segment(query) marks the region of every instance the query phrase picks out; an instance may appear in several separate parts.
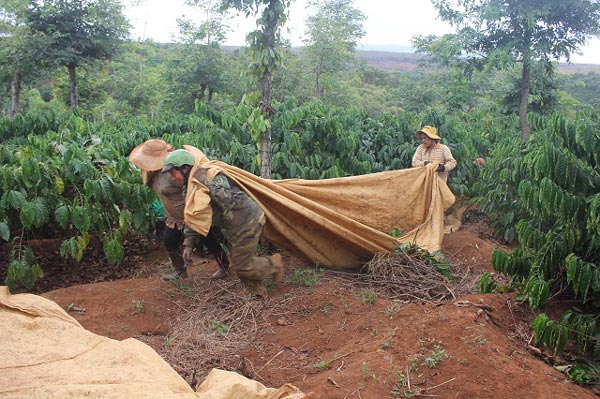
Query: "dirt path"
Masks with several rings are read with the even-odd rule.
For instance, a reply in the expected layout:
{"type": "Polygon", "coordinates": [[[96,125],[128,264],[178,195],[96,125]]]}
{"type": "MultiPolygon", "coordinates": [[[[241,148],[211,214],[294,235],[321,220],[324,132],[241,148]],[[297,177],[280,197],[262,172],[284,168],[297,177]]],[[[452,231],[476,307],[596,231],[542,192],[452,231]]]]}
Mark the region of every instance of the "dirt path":
{"type": "MultiPolygon", "coordinates": [[[[213,262],[198,258],[189,278],[178,285],[162,282],[158,276],[168,262],[154,252],[151,259],[141,260],[140,278],[75,286],[48,292],[44,296],[67,308],[88,330],[117,339],[135,337],[151,345],[193,386],[213,367],[235,370],[270,386],[292,383],[314,398],[386,398],[420,396],[454,398],[596,398],[593,393],[567,381],[563,375],[531,353],[525,344],[530,335],[529,323],[535,315],[525,306],[515,303],[511,295],[467,295],[442,304],[434,304],[421,301],[395,301],[376,296],[328,272],[318,276],[316,285],[306,286],[294,281],[292,272],[305,267],[286,257],[289,267],[282,285],[275,287],[267,301],[252,298],[233,280],[213,282],[207,278],[216,266],[213,262]],[[192,325],[195,316],[218,310],[216,306],[224,306],[206,325],[192,325]],[[232,320],[227,313],[235,313],[232,320]],[[243,318],[244,323],[234,321],[243,318]]],[[[443,245],[445,254],[462,267],[479,272],[492,270],[489,261],[495,244],[487,240],[485,226],[473,224],[445,237],[443,245]]]]}

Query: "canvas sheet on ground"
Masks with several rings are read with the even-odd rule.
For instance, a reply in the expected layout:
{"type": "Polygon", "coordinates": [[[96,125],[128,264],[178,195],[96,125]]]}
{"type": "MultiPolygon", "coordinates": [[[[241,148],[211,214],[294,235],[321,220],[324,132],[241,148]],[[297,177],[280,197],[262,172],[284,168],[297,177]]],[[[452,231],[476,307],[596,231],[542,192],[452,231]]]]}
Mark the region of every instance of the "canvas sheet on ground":
{"type": "Polygon", "coordinates": [[[0,387],[0,398],[19,398],[63,398],[194,399],[236,399],[241,397],[251,399],[302,399],[306,396],[292,385],[287,384],[278,389],[265,387],[259,383],[232,372],[213,370],[203,382],[196,392],[149,346],[133,338],[120,341],[97,335],[85,329],[56,303],[34,294],[21,294],[11,295],[6,286],[0,286],[0,387]]]}
{"type": "MultiPolygon", "coordinates": [[[[455,197],[444,181],[438,178],[435,162],[425,167],[375,173],[358,176],[318,180],[289,179],[285,180],[273,180],[263,179],[241,169],[218,161],[209,161],[201,151],[192,146],[184,145],[195,155],[198,166],[218,169],[234,180],[262,207],[267,219],[263,233],[264,237],[275,245],[303,259],[331,268],[349,269],[360,267],[376,253],[394,250],[396,243],[412,242],[431,252],[439,250],[443,239],[444,229],[444,211],[454,203],[455,197]],[[400,229],[404,234],[396,239],[387,234],[395,228],[400,229]]],[[[188,196],[193,195],[193,186],[190,181],[188,196]]],[[[186,209],[186,216],[193,209],[186,209]]]]}

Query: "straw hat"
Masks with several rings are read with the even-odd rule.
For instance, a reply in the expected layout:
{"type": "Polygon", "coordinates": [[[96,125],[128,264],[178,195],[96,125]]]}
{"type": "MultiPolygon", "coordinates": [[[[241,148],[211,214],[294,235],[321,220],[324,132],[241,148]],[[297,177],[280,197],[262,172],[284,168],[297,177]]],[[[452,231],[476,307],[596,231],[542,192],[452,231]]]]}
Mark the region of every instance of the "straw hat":
{"type": "Polygon", "coordinates": [[[130,154],[128,158],[134,165],[141,169],[149,171],[157,171],[162,169],[164,161],[168,154],[171,147],[164,141],[160,139],[150,139],[135,147],[130,154]]]}
{"type": "Polygon", "coordinates": [[[437,130],[435,127],[429,126],[425,126],[415,132],[415,136],[419,139],[420,139],[420,134],[423,133],[429,137],[430,139],[437,140],[441,140],[441,137],[437,135],[437,130]]]}

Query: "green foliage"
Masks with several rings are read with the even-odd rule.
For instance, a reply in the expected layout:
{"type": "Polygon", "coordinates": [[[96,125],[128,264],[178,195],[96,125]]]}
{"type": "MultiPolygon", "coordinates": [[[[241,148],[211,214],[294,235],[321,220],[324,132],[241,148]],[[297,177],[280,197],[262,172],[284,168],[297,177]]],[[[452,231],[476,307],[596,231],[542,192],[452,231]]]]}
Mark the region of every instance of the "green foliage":
{"type": "Polygon", "coordinates": [[[562,316],[559,321],[551,320],[546,314],[542,313],[537,316],[533,323],[533,329],[535,333],[535,340],[536,344],[543,344],[555,353],[559,353],[565,350],[566,345],[569,340],[574,340],[578,351],[583,352],[591,350],[593,357],[595,361],[600,360],[600,330],[598,329],[597,322],[598,315],[592,315],[579,313],[572,311],[567,311],[562,316]]]}
{"type": "Polygon", "coordinates": [[[566,374],[575,382],[581,385],[585,385],[588,384],[593,385],[597,384],[600,379],[600,368],[596,362],[591,362],[584,359],[576,359],[572,364],[566,367],[566,374]]]}
{"type": "Polygon", "coordinates": [[[9,262],[6,280],[5,282],[10,290],[14,290],[21,285],[28,289],[32,288],[35,281],[43,277],[44,275],[43,271],[39,265],[35,261],[35,257],[32,250],[28,247],[17,245],[12,250],[9,262]]]}
{"type": "Polygon", "coordinates": [[[552,68],[550,60],[567,59],[594,34],[600,30],[600,4],[593,0],[554,0],[541,3],[512,0],[469,0],[465,1],[437,0],[433,2],[441,18],[456,28],[456,32],[439,38],[433,37],[419,37],[414,41],[420,50],[440,57],[443,62],[466,65],[465,70],[487,67],[504,69],[515,64],[521,65],[521,77],[518,87],[518,111],[523,139],[527,139],[530,132],[527,111],[531,101],[538,106],[538,111],[543,110],[543,106],[555,101],[555,85],[548,70],[552,68]],[[537,64],[547,69],[536,83],[543,88],[540,95],[530,98],[532,85],[531,76],[537,64]]]}
{"type": "Polygon", "coordinates": [[[313,269],[301,269],[299,270],[294,270],[294,273],[292,277],[292,284],[299,286],[311,287],[317,285],[324,272],[313,269]]]}
{"type": "Polygon", "coordinates": [[[489,272],[484,272],[480,278],[479,283],[479,292],[483,294],[492,293],[497,288],[497,284],[496,282],[489,272]]]}
{"type": "Polygon", "coordinates": [[[214,319],[210,321],[210,329],[215,332],[219,335],[225,335],[229,332],[230,328],[230,326],[220,321],[214,319]]]}
{"type": "Polygon", "coordinates": [[[311,71],[314,76],[316,97],[320,99],[326,97],[339,79],[352,68],[356,61],[354,52],[358,41],[365,33],[362,26],[365,16],[361,11],[354,7],[352,0],[335,0],[333,1],[321,1],[316,3],[317,9],[314,15],[309,16],[307,20],[307,36],[304,41],[305,45],[304,53],[311,71]]]}
{"type": "Polygon", "coordinates": [[[48,0],[43,2],[32,2],[27,11],[26,19],[31,35],[43,38],[45,44],[39,55],[39,61],[52,66],[65,66],[69,71],[72,89],[70,95],[72,109],[77,108],[76,77],[76,67],[83,65],[94,60],[107,59],[111,57],[116,53],[121,40],[125,38],[129,27],[128,23],[122,11],[122,3],[112,0],[93,0],[73,2],[58,0],[48,0]]]}
{"type": "MultiPolygon", "coordinates": [[[[107,233],[112,239],[105,241],[105,251],[109,262],[114,264],[120,262],[124,255],[120,237],[131,232],[145,232],[149,223],[145,216],[146,210],[154,197],[150,190],[141,185],[139,174],[123,156],[141,140],[135,137],[127,137],[117,134],[114,126],[91,126],[76,116],[71,114],[62,120],[53,120],[57,133],[53,130],[41,131],[49,126],[46,119],[29,116],[25,118],[14,118],[12,122],[19,120],[33,130],[29,135],[21,137],[6,134],[16,124],[12,123],[0,124],[0,137],[6,137],[6,141],[0,143],[0,155],[3,163],[0,169],[0,237],[7,241],[12,237],[20,236],[25,240],[32,238],[61,238],[60,252],[62,256],[77,261],[81,260],[92,236],[107,233]]],[[[17,257],[10,277],[13,285],[21,284],[28,286],[41,274],[35,269],[32,275],[24,265],[35,265],[30,262],[23,263],[23,257],[17,257]]]]}
{"type": "Polygon", "coordinates": [[[377,298],[377,294],[375,291],[371,290],[361,289],[360,294],[361,302],[365,304],[371,305],[375,303],[377,298]]]}
{"type": "Polygon", "coordinates": [[[103,241],[103,246],[106,256],[108,263],[114,265],[119,263],[123,260],[124,254],[124,250],[120,239],[115,236],[111,237],[107,236],[103,241]]]}
{"type": "MultiPolygon", "coordinates": [[[[532,308],[544,307],[551,296],[560,294],[572,296],[581,300],[581,308],[592,310],[587,313],[577,310],[566,311],[558,322],[541,313],[532,325],[536,335],[536,343],[543,344],[556,353],[564,351],[569,341],[573,341],[580,353],[591,352],[595,359],[600,359],[600,347],[596,325],[597,315],[596,309],[600,304],[600,258],[598,254],[600,239],[598,208],[599,201],[597,189],[600,185],[598,167],[600,138],[598,134],[599,116],[597,112],[583,112],[572,121],[558,115],[544,117],[531,115],[530,120],[533,132],[529,142],[507,139],[496,146],[491,155],[491,160],[482,171],[482,179],[476,186],[476,191],[482,193],[478,200],[484,210],[489,210],[495,224],[506,239],[518,238],[519,246],[509,254],[496,249],[492,256],[492,264],[497,272],[511,276],[511,283],[520,288],[519,298],[527,300],[532,308]]],[[[489,292],[494,286],[489,276],[484,274],[480,282],[481,291],[489,292]]],[[[572,376],[583,382],[588,371],[569,366],[568,370],[576,370],[572,376]]]]}

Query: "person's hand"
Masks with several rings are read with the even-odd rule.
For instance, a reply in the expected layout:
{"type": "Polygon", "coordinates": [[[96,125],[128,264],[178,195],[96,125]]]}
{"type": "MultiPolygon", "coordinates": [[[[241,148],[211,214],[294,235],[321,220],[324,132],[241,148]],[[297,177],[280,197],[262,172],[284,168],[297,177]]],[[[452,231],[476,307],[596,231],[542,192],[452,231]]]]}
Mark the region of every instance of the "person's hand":
{"type": "Polygon", "coordinates": [[[443,164],[439,164],[439,165],[436,171],[439,172],[444,172],[445,170],[445,166],[443,164]]]}
{"type": "Polygon", "coordinates": [[[430,161],[424,161],[424,166],[428,165],[428,164],[432,162],[430,161]]]}
{"type": "Polygon", "coordinates": [[[193,247],[191,246],[184,246],[183,249],[182,256],[186,267],[192,264],[192,257],[193,247]]]}

